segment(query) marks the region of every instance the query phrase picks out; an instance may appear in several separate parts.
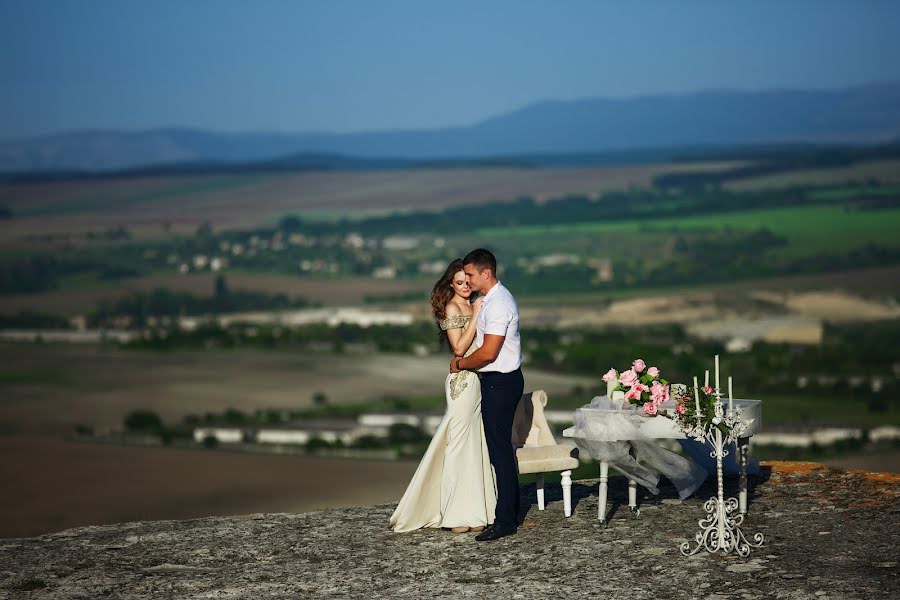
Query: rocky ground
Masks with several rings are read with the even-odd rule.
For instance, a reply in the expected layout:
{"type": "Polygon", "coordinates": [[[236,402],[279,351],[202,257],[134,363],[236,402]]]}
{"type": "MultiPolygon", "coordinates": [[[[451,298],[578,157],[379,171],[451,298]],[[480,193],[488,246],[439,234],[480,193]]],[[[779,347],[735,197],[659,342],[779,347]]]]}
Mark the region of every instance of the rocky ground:
{"type": "MultiPolygon", "coordinates": [[[[475,543],[473,535],[431,530],[396,535],[386,528],[392,505],[298,514],[263,514],[226,518],[216,517],[185,521],[142,522],[74,529],[33,538],[0,540],[0,598],[428,598],[432,597],[513,598],[584,597],[619,598],[758,598],[863,599],[900,597],[898,518],[900,514],[900,475],[833,470],[815,463],[768,463],[752,489],[751,512],[743,527],[746,534],[763,533],[765,544],[745,557],[701,552],[691,558],[680,555],[678,545],[693,538],[703,513],[702,502],[715,492],[711,481],[695,496],[681,503],[672,487],[663,487],[659,497],[644,496],[638,518],[626,509],[626,481],[614,477],[611,483],[612,515],[608,529],[598,524],[596,481],[576,482],[574,516],[563,517],[559,488],[550,487],[548,510],[537,511],[532,488],[522,497],[528,511],[517,535],[490,543],[475,543]]],[[[735,481],[729,481],[725,493],[733,493],[735,481]]]]}

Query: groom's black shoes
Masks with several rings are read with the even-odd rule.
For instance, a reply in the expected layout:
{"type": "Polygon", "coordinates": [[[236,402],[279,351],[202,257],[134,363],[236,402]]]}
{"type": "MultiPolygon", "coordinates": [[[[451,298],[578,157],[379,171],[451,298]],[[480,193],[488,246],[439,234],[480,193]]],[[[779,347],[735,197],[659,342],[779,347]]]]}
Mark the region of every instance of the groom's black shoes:
{"type": "Polygon", "coordinates": [[[476,541],[492,541],[507,536],[515,534],[518,529],[513,525],[509,525],[511,526],[494,524],[479,534],[475,538],[476,541]]]}

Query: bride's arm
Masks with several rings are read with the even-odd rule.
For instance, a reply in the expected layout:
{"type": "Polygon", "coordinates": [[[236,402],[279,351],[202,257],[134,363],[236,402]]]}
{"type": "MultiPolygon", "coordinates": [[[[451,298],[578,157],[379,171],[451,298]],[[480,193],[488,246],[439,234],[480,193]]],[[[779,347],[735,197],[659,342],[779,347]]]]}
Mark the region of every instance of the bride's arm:
{"type": "MultiPolygon", "coordinates": [[[[476,332],[476,319],[481,303],[477,302],[474,307],[474,311],[465,328],[456,328],[447,330],[447,334],[451,349],[456,356],[463,356],[470,346],[475,338],[476,332]]],[[[445,309],[445,313],[448,317],[462,314],[458,307],[454,304],[450,302],[445,309]]]]}

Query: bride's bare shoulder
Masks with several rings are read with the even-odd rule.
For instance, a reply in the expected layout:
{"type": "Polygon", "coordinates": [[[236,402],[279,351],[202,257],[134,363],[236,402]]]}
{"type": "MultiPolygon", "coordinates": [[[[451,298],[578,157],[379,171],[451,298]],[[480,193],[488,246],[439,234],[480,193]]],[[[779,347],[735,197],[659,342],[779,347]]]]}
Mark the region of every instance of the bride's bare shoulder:
{"type": "Polygon", "coordinates": [[[472,310],[470,307],[463,307],[459,304],[455,302],[449,302],[445,307],[445,313],[448,317],[453,316],[469,316],[472,314],[472,310]],[[464,309],[468,308],[468,310],[464,309]]]}

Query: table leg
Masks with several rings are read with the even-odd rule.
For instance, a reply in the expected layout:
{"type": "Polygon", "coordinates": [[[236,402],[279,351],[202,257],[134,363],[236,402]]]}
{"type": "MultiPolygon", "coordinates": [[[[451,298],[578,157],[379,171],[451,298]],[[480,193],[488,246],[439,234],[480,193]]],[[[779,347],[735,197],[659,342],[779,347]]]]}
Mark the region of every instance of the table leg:
{"type": "Polygon", "coordinates": [[[544,483],[544,473],[537,473],[535,482],[536,490],[536,494],[538,505],[539,510],[543,511],[545,508],[544,483]]]}
{"type": "Polygon", "coordinates": [[[600,461],[600,472],[599,495],[598,518],[603,526],[607,525],[606,520],[608,473],[608,463],[605,461],[600,461]]]}
{"type": "Polygon", "coordinates": [[[632,513],[636,515],[636,516],[640,514],[639,509],[637,505],[637,486],[636,481],[629,479],[628,484],[628,492],[629,502],[628,506],[632,513]]]}
{"type": "Polygon", "coordinates": [[[749,447],[749,438],[739,438],[736,445],[737,456],[739,464],[739,511],[741,515],[747,514],[748,504],[747,474],[746,471],[748,459],[749,447]]]}

